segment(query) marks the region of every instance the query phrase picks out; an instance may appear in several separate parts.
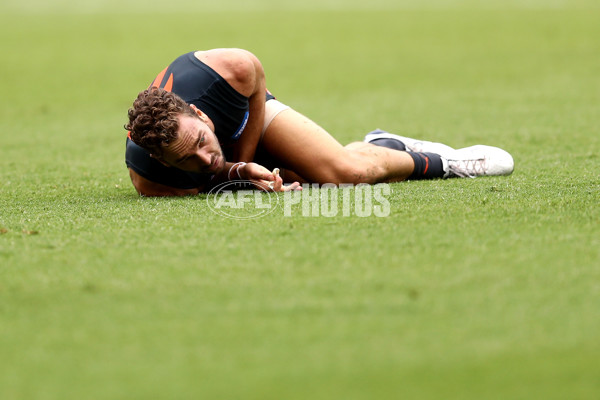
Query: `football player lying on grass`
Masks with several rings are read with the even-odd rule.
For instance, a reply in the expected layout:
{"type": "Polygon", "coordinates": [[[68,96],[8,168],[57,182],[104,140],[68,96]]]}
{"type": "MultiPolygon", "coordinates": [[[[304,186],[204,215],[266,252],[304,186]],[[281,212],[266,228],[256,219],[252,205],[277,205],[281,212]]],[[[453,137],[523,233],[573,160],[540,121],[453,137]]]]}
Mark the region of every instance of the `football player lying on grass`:
{"type": "Polygon", "coordinates": [[[126,147],[126,161],[132,182],[139,194],[147,196],[181,196],[207,191],[218,183],[234,179],[255,181],[262,187],[269,184],[274,191],[295,190],[301,183],[368,184],[409,180],[512,174],[514,164],[511,155],[500,148],[481,145],[455,149],[443,144],[403,137],[380,130],[369,132],[362,142],[356,142],[343,146],[319,125],[277,100],[266,88],[264,69],[259,60],[250,52],[239,49],[215,49],[186,53],[175,60],[156,77],[148,89],[140,92],[128,113],[129,121],[125,128],[129,131],[126,147]],[[281,168],[281,175],[270,172],[275,167],[281,168]]]}

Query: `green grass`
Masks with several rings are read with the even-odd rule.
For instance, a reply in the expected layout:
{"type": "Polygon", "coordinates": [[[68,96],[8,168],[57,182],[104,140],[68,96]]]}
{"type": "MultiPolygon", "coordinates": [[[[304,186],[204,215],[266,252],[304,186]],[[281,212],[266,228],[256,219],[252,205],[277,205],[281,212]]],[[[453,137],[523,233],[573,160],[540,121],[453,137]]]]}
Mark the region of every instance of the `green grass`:
{"type": "Polygon", "coordinates": [[[167,10],[136,11],[137,3],[95,2],[87,12],[83,5],[9,2],[0,7],[2,95],[0,99],[0,399],[196,399],[398,399],[596,399],[600,394],[600,195],[598,115],[600,100],[600,12],[595,2],[516,2],[436,1],[431,3],[378,1],[372,10],[354,1],[345,10],[332,1],[304,3],[299,12],[263,0],[255,13],[245,3],[238,12],[226,12],[237,3],[229,1],[204,13],[197,3],[177,1],[167,10]],[[277,211],[261,219],[241,221],[222,218],[208,210],[204,196],[181,199],[137,198],[123,162],[125,112],[138,92],[178,54],[195,49],[233,46],[251,49],[264,61],[269,89],[285,102],[319,122],[344,144],[377,127],[460,147],[481,142],[501,146],[513,153],[517,167],[512,177],[393,184],[390,217],[287,218],[277,211]]]}

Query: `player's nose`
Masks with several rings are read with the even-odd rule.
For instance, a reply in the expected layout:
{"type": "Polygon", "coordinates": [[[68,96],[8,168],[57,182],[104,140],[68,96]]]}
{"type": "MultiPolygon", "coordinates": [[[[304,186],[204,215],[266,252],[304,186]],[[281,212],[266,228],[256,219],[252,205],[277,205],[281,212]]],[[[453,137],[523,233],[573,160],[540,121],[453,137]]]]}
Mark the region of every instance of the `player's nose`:
{"type": "Polygon", "coordinates": [[[211,155],[206,149],[199,149],[198,153],[198,157],[200,161],[204,166],[208,166],[211,165],[212,160],[211,155]]]}

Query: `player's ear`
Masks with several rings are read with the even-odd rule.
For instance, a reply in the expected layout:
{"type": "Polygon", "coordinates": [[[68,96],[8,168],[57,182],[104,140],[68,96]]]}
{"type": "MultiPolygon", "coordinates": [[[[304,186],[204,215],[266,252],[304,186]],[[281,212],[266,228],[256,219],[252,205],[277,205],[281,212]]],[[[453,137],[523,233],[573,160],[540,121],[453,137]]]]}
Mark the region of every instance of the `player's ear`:
{"type": "Polygon", "coordinates": [[[195,104],[190,104],[190,106],[192,109],[204,123],[208,122],[208,116],[194,105],[195,104]]]}
{"type": "Polygon", "coordinates": [[[161,157],[157,156],[153,155],[155,154],[150,154],[150,157],[156,160],[162,164],[167,167],[171,167],[171,165],[167,164],[161,157]]]}

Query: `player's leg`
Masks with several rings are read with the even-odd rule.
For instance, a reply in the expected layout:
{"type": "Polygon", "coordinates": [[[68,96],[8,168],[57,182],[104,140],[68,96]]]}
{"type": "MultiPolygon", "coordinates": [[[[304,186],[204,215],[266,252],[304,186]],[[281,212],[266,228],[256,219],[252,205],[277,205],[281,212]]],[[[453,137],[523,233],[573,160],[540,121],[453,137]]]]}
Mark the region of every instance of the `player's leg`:
{"type": "Polygon", "coordinates": [[[434,153],[440,155],[444,164],[444,178],[457,177],[467,177],[509,175],[514,171],[514,161],[511,155],[504,150],[497,147],[482,145],[473,146],[456,150],[444,144],[396,135],[379,129],[368,133],[363,142],[418,154],[434,153]]]}
{"type": "MultiPolygon", "coordinates": [[[[455,177],[472,177],[488,175],[507,175],[513,172],[514,163],[510,154],[499,148],[488,146],[473,146],[469,148],[455,150],[443,144],[412,139],[383,132],[383,135],[368,135],[364,142],[356,142],[344,147],[322,128],[303,115],[286,107],[273,114],[273,118],[265,120],[265,130],[260,145],[278,164],[289,170],[286,181],[297,180],[301,182],[321,183],[364,183],[393,182],[408,179],[425,179],[455,177]],[[374,139],[385,139],[389,142],[384,142],[374,139]]],[[[274,103],[267,102],[267,114],[274,103]]]]}
{"type": "Polygon", "coordinates": [[[260,146],[269,154],[279,162],[282,167],[294,172],[306,182],[317,183],[332,183],[336,184],[347,183],[372,183],[401,181],[410,176],[414,169],[414,160],[408,153],[360,142],[344,147],[321,127],[306,117],[292,109],[287,109],[278,113],[269,124],[261,140],[260,146]]]}

